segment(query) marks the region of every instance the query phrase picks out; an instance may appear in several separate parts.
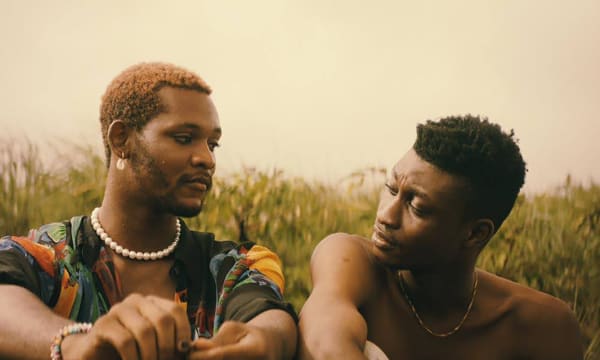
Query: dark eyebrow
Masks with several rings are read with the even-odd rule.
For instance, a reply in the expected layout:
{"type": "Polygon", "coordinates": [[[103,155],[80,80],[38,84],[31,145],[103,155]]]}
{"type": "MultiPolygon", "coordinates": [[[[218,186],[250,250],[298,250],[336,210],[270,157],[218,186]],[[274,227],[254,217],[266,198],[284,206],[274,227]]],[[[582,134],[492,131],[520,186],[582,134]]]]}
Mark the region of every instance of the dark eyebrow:
{"type": "Polygon", "coordinates": [[[427,200],[428,200],[431,198],[423,191],[418,186],[412,185],[410,185],[411,189],[417,196],[427,200]]]}
{"type": "MultiPolygon", "coordinates": [[[[407,185],[410,190],[411,191],[419,197],[424,198],[422,199],[430,200],[430,198],[427,194],[422,188],[417,185],[413,183],[409,182],[407,185]]],[[[392,171],[392,176],[394,181],[397,182],[398,180],[398,174],[394,168],[392,171]]]]}
{"type": "MultiPolygon", "coordinates": [[[[181,127],[196,130],[201,128],[196,124],[194,123],[187,123],[187,122],[177,126],[181,128],[181,127]]],[[[218,127],[217,127],[213,129],[212,132],[218,134],[216,135],[221,135],[222,133],[222,128],[218,127]]]]}

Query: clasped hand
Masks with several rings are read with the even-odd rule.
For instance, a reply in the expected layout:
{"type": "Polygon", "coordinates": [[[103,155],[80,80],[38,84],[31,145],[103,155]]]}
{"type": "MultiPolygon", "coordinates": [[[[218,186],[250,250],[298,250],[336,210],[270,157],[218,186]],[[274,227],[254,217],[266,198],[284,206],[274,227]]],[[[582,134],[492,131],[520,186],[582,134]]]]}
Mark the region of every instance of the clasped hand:
{"type": "Polygon", "coordinates": [[[64,339],[62,346],[62,352],[64,360],[77,359],[169,360],[176,359],[203,360],[208,359],[263,359],[268,357],[267,336],[263,330],[241,322],[225,322],[213,339],[197,339],[190,344],[191,332],[186,312],[183,307],[175,302],[153,296],[145,296],[133,294],[111,308],[109,312],[98,319],[89,333],[69,336],[64,339]]]}

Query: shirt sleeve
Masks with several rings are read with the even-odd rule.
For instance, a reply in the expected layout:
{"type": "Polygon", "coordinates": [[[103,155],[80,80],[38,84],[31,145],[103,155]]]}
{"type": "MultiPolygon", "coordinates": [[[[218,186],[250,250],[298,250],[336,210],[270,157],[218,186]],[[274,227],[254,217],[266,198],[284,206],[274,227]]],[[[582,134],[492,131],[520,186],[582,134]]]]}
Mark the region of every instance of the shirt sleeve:
{"type": "Polygon", "coordinates": [[[18,243],[9,237],[0,238],[0,284],[7,284],[20,286],[29,290],[40,297],[40,285],[38,276],[34,268],[36,263],[29,253],[18,243]]]}
{"type": "Polygon", "coordinates": [[[248,284],[235,289],[226,305],[224,320],[231,320],[243,322],[247,322],[264,311],[275,309],[283,310],[289,314],[297,324],[298,321],[296,313],[292,305],[282,299],[275,296],[271,290],[265,287],[248,284]]]}
{"type": "MultiPolygon", "coordinates": [[[[229,269],[223,279],[217,309],[216,324],[218,328],[223,321],[232,320],[246,322],[265,311],[273,309],[279,309],[285,311],[297,322],[297,316],[292,305],[285,301],[283,295],[285,281],[279,257],[273,252],[265,247],[248,243],[243,243],[234,249],[230,250],[227,257],[233,257],[233,261],[222,261],[222,264],[229,269]]],[[[218,282],[222,276],[217,276],[218,282]]]]}
{"type": "Polygon", "coordinates": [[[69,232],[66,223],[51,223],[42,226],[36,230],[30,230],[28,237],[14,236],[7,236],[0,239],[0,283],[21,286],[28,289],[40,298],[48,307],[53,307],[58,299],[56,291],[60,291],[60,284],[56,283],[64,278],[57,265],[57,253],[62,255],[65,247],[69,232]]]}

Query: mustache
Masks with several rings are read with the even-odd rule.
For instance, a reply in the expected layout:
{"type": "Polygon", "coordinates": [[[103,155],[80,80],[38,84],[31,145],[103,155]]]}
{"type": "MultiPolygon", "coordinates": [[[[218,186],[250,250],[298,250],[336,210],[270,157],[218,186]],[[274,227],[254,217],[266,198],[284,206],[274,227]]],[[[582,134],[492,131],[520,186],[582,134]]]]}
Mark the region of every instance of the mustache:
{"type": "Polygon", "coordinates": [[[378,223],[377,223],[373,226],[373,230],[376,235],[380,238],[386,241],[391,244],[396,244],[396,242],[393,236],[393,234],[386,230],[384,226],[378,223]]]}
{"type": "Polygon", "coordinates": [[[179,184],[182,184],[192,182],[198,182],[203,184],[206,185],[208,191],[212,188],[213,181],[212,180],[212,174],[211,174],[207,172],[202,172],[204,173],[192,174],[187,174],[182,176],[179,180],[179,184]]]}

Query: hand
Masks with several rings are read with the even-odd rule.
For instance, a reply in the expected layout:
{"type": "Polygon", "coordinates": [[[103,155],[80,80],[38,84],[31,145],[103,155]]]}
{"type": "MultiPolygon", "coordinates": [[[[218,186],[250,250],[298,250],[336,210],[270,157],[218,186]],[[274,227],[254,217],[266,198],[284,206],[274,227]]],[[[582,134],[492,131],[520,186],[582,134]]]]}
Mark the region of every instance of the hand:
{"type": "Polygon", "coordinates": [[[115,359],[132,360],[136,359],[153,360],[177,359],[185,357],[177,349],[180,343],[190,341],[191,335],[187,314],[183,308],[175,302],[153,296],[144,296],[137,294],[132,294],[119,303],[113,306],[108,313],[98,319],[89,333],[69,336],[64,339],[62,349],[63,359],[115,359]]]}
{"type": "Polygon", "coordinates": [[[189,360],[212,360],[243,359],[265,359],[269,358],[269,352],[270,348],[267,333],[258,327],[253,326],[246,323],[232,321],[228,321],[223,323],[217,334],[211,339],[198,339],[193,342],[191,351],[188,357],[189,360]]]}

